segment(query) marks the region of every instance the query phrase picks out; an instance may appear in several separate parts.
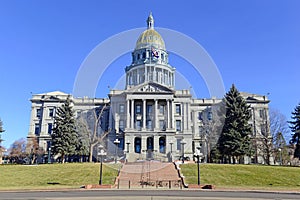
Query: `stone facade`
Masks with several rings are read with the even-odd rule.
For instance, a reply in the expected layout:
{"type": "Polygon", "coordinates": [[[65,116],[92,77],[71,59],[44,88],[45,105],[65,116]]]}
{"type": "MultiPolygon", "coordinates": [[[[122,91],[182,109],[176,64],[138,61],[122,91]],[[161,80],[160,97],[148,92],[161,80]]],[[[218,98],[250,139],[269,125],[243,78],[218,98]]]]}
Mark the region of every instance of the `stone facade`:
{"type": "MultiPolygon", "coordinates": [[[[221,103],[221,99],[194,99],[189,90],[175,90],[175,68],[168,64],[168,54],[163,40],[159,33],[154,30],[154,21],[151,14],[147,20],[147,28],[139,37],[132,55],[131,65],[125,67],[126,77],[126,85],[124,90],[110,90],[109,99],[85,98],[79,98],[71,97],[76,114],[106,104],[110,104],[110,110],[106,120],[109,132],[105,146],[109,155],[114,156],[115,140],[119,141],[117,154],[121,157],[126,158],[128,162],[147,159],[155,159],[163,161],[172,161],[183,156],[192,159],[197,147],[201,147],[202,162],[208,161],[211,148],[216,143],[220,130],[212,123],[217,121],[212,119],[219,114],[213,109],[221,103]]],[[[44,94],[32,95],[32,110],[28,138],[38,136],[40,146],[47,151],[56,108],[64,102],[68,95],[61,92],[53,92],[44,94]]],[[[265,96],[246,93],[241,93],[252,109],[252,118],[249,122],[253,128],[253,133],[251,137],[256,144],[260,143],[261,139],[270,137],[268,107],[269,99],[265,96]]],[[[252,158],[245,158],[244,162],[264,163],[262,152],[256,145],[255,154],[252,158]]]]}

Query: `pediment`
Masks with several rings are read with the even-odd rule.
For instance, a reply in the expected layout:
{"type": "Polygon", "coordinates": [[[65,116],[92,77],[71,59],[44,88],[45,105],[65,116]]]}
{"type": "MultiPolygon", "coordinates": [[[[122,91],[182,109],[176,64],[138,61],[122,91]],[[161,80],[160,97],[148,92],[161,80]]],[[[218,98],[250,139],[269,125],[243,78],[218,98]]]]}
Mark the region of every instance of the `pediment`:
{"type": "Polygon", "coordinates": [[[175,92],[171,89],[162,85],[155,83],[147,83],[145,84],[139,85],[134,87],[127,90],[128,92],[141,93],[164,93],[168,94],[173,93],[175,92]]]}
{"type": "Polygon", "coordinates": [[[59,101],[60,99],[58,97],[54,96],[44,96],[44,99],[42,95],[42,99],[45,101],[59,101]]]}

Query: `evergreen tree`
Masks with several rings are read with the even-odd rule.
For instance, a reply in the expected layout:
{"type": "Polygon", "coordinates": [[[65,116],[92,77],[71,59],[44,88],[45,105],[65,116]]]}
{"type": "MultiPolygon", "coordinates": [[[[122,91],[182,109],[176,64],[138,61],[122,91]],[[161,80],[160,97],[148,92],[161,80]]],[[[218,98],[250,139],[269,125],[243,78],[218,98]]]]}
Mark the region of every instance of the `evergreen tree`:
{"type": "Polygon", "coordinates": [[[292,138],[290,142],[293,144],[296,144],[296,148],[294,153],[294,157],[300,159],[300,103],[299,103],[294,110],[294,112],[292,112],[292,117],[291,117],[293,121],[289,121],[291,130],[294,134],[293,133],[292,138]]]}
{"type": "Polygon", "coordinates": [[[225,102],[226,108],[224,125],[220,136],[218,141],[217,148],[223,159],[228,159],[229,162],[233,161],[235,164],[235,159],[239,159],[242,155],[249,155],[251,147],[251,143],[250,139],[249,134],[251,134],[251,127],[249,123],[248,123],[251,117],[250,106],[246,104],[247,103],[233,84],[229,92],[227,92],[223,100],[225,102]]]}
{"type": "Polygon", "coordinates": [[[57,110],[54,123],[53,134],[51,135],[52,139],[52,151],[54,155],[60,155],[61,159],[61,162],[64,163],[66,155],[67,156],[77,155],[76,154],[76,149],[78,149],[78,139],[76,131],[76,127],[74,117],[74,113],[71,106],[71,101],[69,97],[68,97],[65,103],[60,107],[57,110]]]}

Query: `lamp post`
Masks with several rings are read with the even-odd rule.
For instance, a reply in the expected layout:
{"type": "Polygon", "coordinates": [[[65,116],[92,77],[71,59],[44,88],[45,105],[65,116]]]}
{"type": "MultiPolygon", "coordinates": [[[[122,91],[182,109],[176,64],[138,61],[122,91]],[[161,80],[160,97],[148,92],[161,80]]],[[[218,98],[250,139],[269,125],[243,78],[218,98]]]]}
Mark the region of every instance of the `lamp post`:
{"type": "Polygon", "coordinates": [[[102,185],[102,170],[103,156],[107,154],[105,153],[102,145],[99,145],[99,151],[98,155],[100,156],[100,174],[99,181],[99,185],[102,185]]]}
{"type": "Polygon", "coordinates": [[[184,163],[184,145],[187,143],[182,139],[180,143],[182,146],[182,163],[184,163]]]}
{"type": "Polygon", "coordinates": [[[173,141],[170,141],[169,145],[170,143],[170,152],[172,155],[172,149],[173,141]]]}
{"type": "Polygon", "coordinates": [[[126,143],[127,147],[127,153],[129,153],[129,149],[130,141],[128,139],[126,143]]]}
{"type": "Polygon", "coordinates": [[[173,141],[171,140],[169,144],[170,144],[170,151],[171,163],[173,161],[172,150],[173,141]]]}
{"type": "Polygon", "coordinates": [[[48,151],[48,164],[51,164],[51,146],[49,146],[48,151]]]}
{"type": "Polygon", "coordinates": [[[201,152],[200,151],[201,147],[197,147],[196,151],[194,155],[197,159],[198,174],[198,185],[200,185],[200,160],[201,152]]]}
{"type": "Polygon", "coordinates": [[[117,137],[114,142],[115,146],[115,163],[117,163],[117,149],[120,142],[117,137]]]}
{"type": "Polygon", "coordinates": [[[30,155],[30,165],[33,164],[33,160],[32,162],[33,158],[33,148],[31,148],[30,155]]]}
{"type": "Polygon", "coordinates": [[[278,150],[280,154],[280,165],[282,165],[282,149],[280,147],[278,150]]]}

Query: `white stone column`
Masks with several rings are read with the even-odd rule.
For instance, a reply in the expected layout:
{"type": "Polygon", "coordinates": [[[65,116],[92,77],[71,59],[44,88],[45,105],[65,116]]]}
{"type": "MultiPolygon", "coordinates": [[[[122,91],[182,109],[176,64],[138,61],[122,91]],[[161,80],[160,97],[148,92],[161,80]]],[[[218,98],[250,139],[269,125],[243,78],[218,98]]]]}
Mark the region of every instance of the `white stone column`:
{"type": "Polygon", "coordinates": [[[41,119],[41,128],[40,126],[41,130],[40,134],[41,136],[44,135],[48,135],[48,130],[47,132],[48,125],[46,120],[47,116],[47,106],[42,106],[41,109],[42,114],[41,119]]]}
{"type": "Polygon", "coordinates": [[[127,110],[126,124],[126,128],[129,129],[130,127],[130,102],[129,101],[131,100],[127,99],[126,102],[127,100],[127,105],[126,112],[127,110]]]}
{"type": "Polygon", "coordinates": [[[141,153],[143,154],[147,153],[145,152],[147,149],[147,136],[143,136],[145,135],[141,136],[141,153]]]}
{"type": "Polygon", "coordinates": [[[186,103],[182,103],[182,109],[183,107],[182,113],[183,117],[182,115],[183,123],[183,129],[181,130],[186,130],[187,128],[187,116],[186,115],[187,111],[186,107],[186,103]]]}
{"type": "Polygon", "coordinates": [[[116,133],[119,133],[119,118],[120,118],[117,112],[115,112],[115,127],[116,133]]]}
{"type": "Polygon", "coordinates": [[[30,124],[29,131],[29,135],[34,135],[35,133],[35,122],[34,122],[36,110],[34,106],[32,106],[31,109],[31,113],[30,124]]]}
{"type": "Polygon", "coordinates": [[[146,99],[143,99],[143,125],[142,130],[144,130],[145,132],[146,128],[146,99]]]}
{"type": "Polygon", "coordinates": [[[171,124],[171,128],[174,129],[175,127],[175,119],[174,117],[175,113],[175,109],[174,111],[175,107],[175,103],[174,105],[173,101],[171,101],[171,110],[172,114],[171,117],[172,115],[171,124]]]}
{"type": "Polygon", "coordinates": [[[145,73],[144,71],[145,75],[145,82],[148,82],[148,75],[147,73],[148,69],[147,71],[148,66],[146,64],[145,66],[145,73]]]}
{"type": "Polygon", "coordinates": [[[186,103],[186,109],[187,121],[187,125],[186,129],[189,130],[190,130],[191,124],[190,126],[191,119],[191,115],[190,110],[189,103],[186,103]]]}
{"type": "Polygon", "coordinates": [[[132,99],[131,102],[131,128],[134,129],[134,99],[132,99]]]}
{"type": "Polygon", "coordinates": [[[166,128],[169,129],[170,127],[170,120],[171,122],[170,117],[170,105],[169,101],[171,100],[167,99],[167,124],[166,122],[167,126],[166,128]]]}
{"type": "Polygon", "coordinates": [[[153,141],[154,145],[153,143],[154,150],[156,150],[158,154],[159,152],[159,137],[161,136],[155,136],[153,137],[153,141]]]}
{"type": "Polygon", "coordinates": [[[154,99],[155,103],[154,111],[155,111],[154,117],[155,119],[155,123],[154,130],[156,130],[157,132],[158,128],[158,109],[157,111],[158,104],[158,100],[156,99],[154,99]]]}

